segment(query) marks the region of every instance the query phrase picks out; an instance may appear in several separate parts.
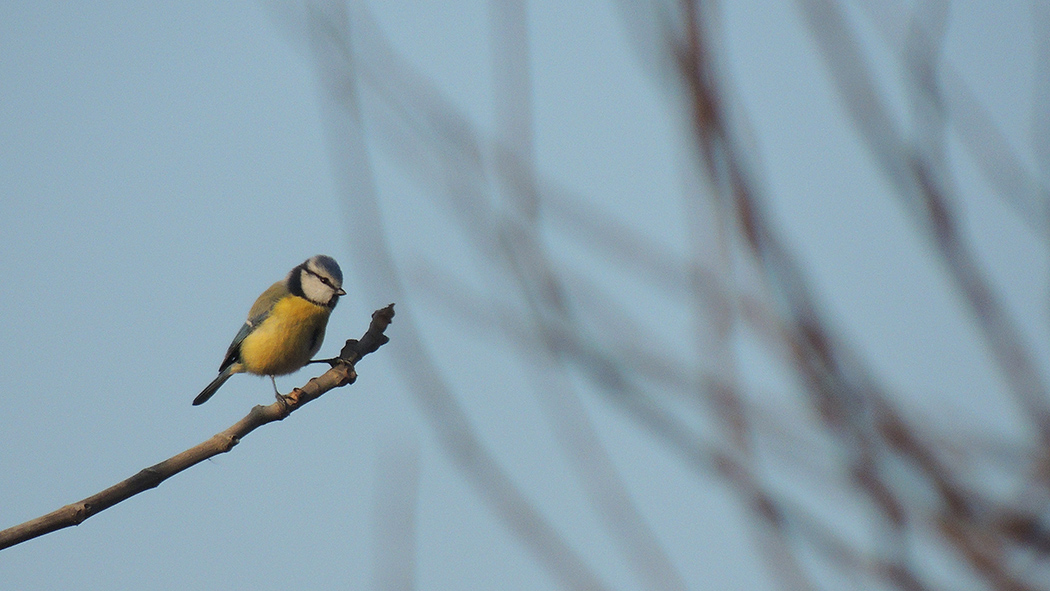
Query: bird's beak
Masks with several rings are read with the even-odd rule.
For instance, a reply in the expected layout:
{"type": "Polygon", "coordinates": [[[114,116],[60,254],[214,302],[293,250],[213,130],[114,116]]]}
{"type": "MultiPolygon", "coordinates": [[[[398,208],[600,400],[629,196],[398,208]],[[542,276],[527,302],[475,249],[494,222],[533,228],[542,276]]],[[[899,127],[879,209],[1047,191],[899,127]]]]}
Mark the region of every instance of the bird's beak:
{"type": "Polygon", "coordinates": [[[335,295],[340,296],[346,295],[347,292],[341,288],[335,292],[335,295]]]}

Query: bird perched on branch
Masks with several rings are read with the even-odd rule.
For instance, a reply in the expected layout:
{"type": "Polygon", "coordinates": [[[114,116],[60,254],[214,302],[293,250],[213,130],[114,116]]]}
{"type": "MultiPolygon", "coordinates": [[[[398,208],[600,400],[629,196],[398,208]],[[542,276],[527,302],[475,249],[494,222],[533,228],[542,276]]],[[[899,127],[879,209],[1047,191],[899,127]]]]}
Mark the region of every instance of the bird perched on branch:
{"type": "Polygon", "coordinates": [[[234,338],[219,369],[219,375],[192,401],[195,406],[205,402],[234,374],[243,372],[270,376],[275,392],[279,396],[273,376],[292,373],[305,366],[318,351],[323,341],[329,316],[341,296],[347,294],[342,288],[342,273],[335,259],[325,255],[316,255],[292,269],[284,279],[274,284],[260,295],[249,312],[248,319],[234,338]]]}

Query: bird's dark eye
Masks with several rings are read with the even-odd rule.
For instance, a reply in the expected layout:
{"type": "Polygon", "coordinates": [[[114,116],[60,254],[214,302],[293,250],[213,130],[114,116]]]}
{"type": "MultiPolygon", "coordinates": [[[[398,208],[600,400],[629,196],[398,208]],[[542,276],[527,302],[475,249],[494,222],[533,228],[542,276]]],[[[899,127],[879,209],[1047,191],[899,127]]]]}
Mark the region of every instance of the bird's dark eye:
{"type": "Polygon", "coordinates": [[[332,287],[332,283],[331,282],[328,278],[323,277],[319,277],[322,283],[326,285],[327,286],[332,287]]]}

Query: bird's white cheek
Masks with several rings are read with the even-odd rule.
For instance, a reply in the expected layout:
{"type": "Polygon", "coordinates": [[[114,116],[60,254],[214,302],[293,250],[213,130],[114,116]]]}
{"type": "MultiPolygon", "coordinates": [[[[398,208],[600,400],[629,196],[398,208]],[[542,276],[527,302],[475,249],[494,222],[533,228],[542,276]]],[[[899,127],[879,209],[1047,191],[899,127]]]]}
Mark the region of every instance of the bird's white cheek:
{"type": "Polygon", "coordinates": [[[303,293],[308,300],[320,304],[324,304],[330,302],[336,292],[330,286],[326,285],[313,275],[304,274],[301,285],[303,293]]]}

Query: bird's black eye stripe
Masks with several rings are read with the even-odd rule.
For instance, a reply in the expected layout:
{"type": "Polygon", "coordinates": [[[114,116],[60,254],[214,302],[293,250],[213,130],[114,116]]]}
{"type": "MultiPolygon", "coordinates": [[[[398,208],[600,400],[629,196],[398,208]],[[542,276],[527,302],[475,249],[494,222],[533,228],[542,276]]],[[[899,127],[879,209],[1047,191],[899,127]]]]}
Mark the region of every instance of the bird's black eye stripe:
{"type": "Polygon", "coordinates": [[[316,277],[325,285],[330,287],[334,287],[331,281],[326,277],[322,276],[315,272],[309,269],[304,267],[304,271],[316,277]]]}

